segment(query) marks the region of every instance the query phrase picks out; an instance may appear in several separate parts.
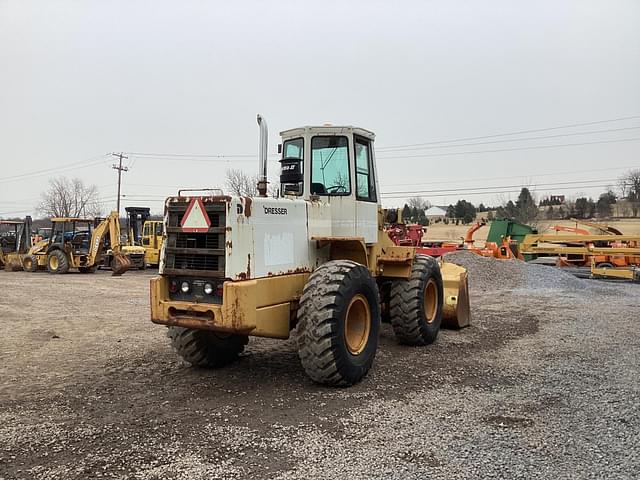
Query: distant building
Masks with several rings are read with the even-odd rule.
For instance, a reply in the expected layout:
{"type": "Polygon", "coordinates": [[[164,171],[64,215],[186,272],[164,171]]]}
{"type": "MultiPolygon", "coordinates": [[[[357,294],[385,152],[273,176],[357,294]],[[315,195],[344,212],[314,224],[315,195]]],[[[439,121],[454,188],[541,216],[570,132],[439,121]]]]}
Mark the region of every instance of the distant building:
{"type": "Polygon", "coordinates": [[[443,208],[438,206],[433,206],[426,210],[425,214],[427,218],[429,221],[433,221],[439,219],[441,220],[445,218],[446,214],[446,209],[443,208]]]}

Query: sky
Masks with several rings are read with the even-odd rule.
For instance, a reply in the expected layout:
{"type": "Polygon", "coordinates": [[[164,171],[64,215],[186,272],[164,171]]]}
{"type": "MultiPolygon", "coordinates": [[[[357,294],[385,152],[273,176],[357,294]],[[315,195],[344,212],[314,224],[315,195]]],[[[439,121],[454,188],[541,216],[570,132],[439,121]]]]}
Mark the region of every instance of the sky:
{"type": "Polygon", "coordinates": [[[98,188],[106,212],[115,207],[117,173],[110,152],[130,152],[123,175],[123,206],[148,206],[160,214],[163,199],[181,188],[223,188],[228,167],[257,173],[258,130],[256,113],[262,114],[269,124],[270,177],[278,178],[277,133],[296,126],[330,123],[360,126],[375,132],[379,176],[384,206],[401,206],[408,196],[420,195],[436,205],[455,203],[459,198],[494,205],[516,198],[521,185],[528,186],[538,198],[553,194],[597,196],[628,169],[640,166],[640,1],[512,1],[248,1],[54,1],[0,0],[0,217],[34,215],[41,194],[53,176],[77,177],[98,188]]]}

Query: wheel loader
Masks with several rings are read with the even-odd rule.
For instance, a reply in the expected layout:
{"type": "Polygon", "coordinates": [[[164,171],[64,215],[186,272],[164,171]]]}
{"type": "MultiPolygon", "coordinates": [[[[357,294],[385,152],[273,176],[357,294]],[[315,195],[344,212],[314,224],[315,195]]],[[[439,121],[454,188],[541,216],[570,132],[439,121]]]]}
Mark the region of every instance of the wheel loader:
{"type": "Polygon", "coordinates": [[[361,380],[371,368],[376,354],[382,311],[387,316],[400,343],[410,345],[426,345],[435,341],[443,319],[456,327],[468,326],[470,318],[466,269],[455,265],[437,262],[434,258],[416,254],[415,247],[395,246],[385,231],[374,149],[374,132],[350,126],[301,127],[282,132],[280,190],[277,198],[267,197],[267,125],[260,115],[260,166],[257,198],[219,195],[169,197],[165,203],[165,238],[158,277],[151,279],[151,322],[168,326],[168,335],[175,350],[187,362],[197,366],[219,367],[233,361],[243,350],[250,336],[284,339],[295,336],[302,366],[314,382],[335,386],[350,386],[361,380]]]}
{"type": "Polygon", "coordinates": [[[10,271],[22,270],[22,259],[31,247],[31,236],[32,220],[30,216],[27,216],[24,221],[0,221],[0,267],[10,271]]]}
{"type": "Polygon", "coordinates": [[[120,244],[120,229],[118,213],[114,211],[106,218],[94,226],[95,221],[91,219],[59,217],[51,219],[51,233],[50,237],[35,244],[23,258],[22,264],[25,271],[34,272],[45,267],[50,273],[57,274],[67,273],[71,269],[77,269],[82,273],[94,273],[101,261],[103,253],[105,240],[108,236],[113,254],[113,275],[120,275],[131,268],[131,261],[121,253],[120,244]]]}

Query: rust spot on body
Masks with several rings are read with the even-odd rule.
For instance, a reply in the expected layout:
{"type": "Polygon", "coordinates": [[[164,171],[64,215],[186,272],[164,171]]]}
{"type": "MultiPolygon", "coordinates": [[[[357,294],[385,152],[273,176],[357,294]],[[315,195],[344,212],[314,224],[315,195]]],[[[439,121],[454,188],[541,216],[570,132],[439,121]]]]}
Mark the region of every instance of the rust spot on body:
{"type": "Polygon", "coordinates": [[[248,254],[248,259],[246,273],[246,278],[251,278],[251,264],[250,266],[251,260],[251,256],[252,255],[248,254]]]}
{"type": "Polygon", "coordinates": [[[250,217],[252,212],[252,201],[251,197],[244,197],[245,209],[245,217],[250,217]]]}

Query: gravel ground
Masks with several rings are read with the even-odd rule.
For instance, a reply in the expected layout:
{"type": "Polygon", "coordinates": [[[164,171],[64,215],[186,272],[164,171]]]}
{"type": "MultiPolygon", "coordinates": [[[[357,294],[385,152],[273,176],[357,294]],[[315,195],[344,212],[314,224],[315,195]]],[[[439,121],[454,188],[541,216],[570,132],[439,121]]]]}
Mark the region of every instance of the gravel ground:
{"type": "Polygon", "coordinates": [[[465,252],[447,257],[469,268],[474,326],[460,331],[443,330],[436,344],[422,349],[398,346],[388,325],[383,325],[375,367],[360,385],[347,389],[323,388],[309,381],[300,367],[293,343],[252,338],[246,354],[233,366],[215,371],[190,368],[179,362],[169,347],[164,328],[148,322],[148,274],[130,272],[119,278],[106,273],[57,275],[0,272],[0,320],[4,326],[0,347],[0,479],[81,479],[92,478],[161,479],[260,478],[281,479],[314,478],[554,478],[640,478],[639,314],[640,286],[580,280],[551,268],[482,258],[465,252]]]}

